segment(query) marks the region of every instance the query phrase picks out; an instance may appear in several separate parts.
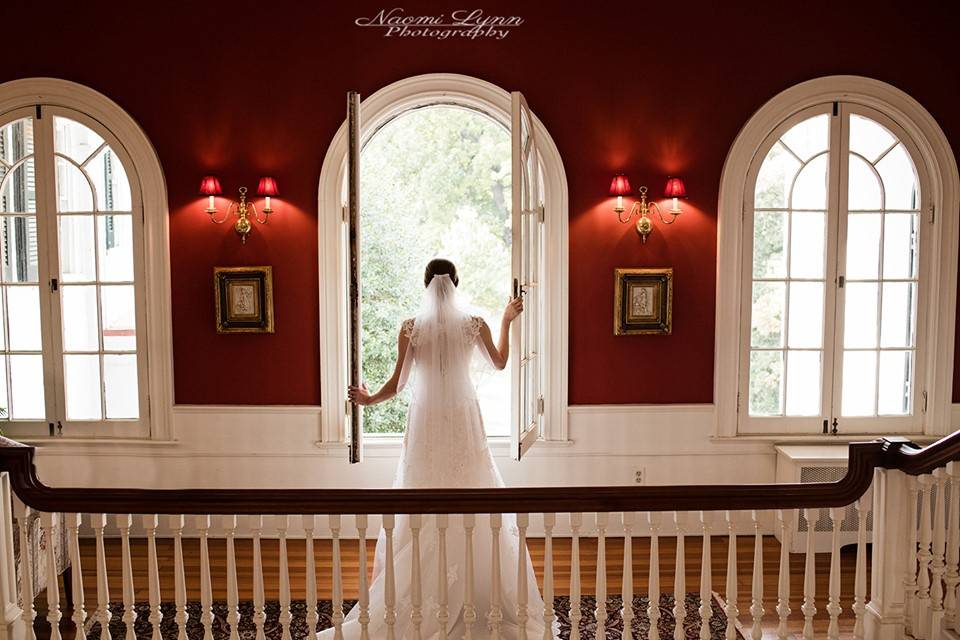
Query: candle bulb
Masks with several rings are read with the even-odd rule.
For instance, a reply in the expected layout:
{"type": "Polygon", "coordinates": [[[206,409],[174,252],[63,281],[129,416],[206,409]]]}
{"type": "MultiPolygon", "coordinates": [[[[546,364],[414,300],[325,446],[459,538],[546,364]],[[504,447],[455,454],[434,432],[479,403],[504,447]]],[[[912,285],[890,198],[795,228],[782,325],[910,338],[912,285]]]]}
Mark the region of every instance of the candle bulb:
{"type": "Polygon", "coordinates": [[[215,201],[215,196],[220,195],[222,190],[219,180],[216,176],[208,175],[203,178],[199,189],[199,193],[208,197],[208,206],[205,212],[211,215],[216,212],[215,201]]]}
{"type": "Polygon", "coordinates": [[[271,197],[279,195],[279,192],[277,182],[275,178],[269,176],[265,176],[260,179],[257,191],[257,195],[265,197],[265,206],[263,211],[266,215],[272,213],[271,201],[271,197]]]}

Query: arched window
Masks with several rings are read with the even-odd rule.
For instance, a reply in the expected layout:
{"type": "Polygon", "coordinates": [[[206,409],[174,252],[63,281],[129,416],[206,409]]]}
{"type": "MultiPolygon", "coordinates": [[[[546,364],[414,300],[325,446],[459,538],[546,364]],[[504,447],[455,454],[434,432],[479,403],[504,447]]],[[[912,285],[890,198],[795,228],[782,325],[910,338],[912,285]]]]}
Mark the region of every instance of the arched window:
{"type": "Polygon", "coordinates": [[[163,380],[152,381],[153,373],[148,365],[147,274],[144,245],[146,240],[143,174],[128,149],[144,155],[138,140],[124,141],[108,125],[105,112],[91,109],[98,117],[67,104],[87,98],[120,112],[113,104],[88,89],[51,79],[0,84],[0,307],[0,416],[6,430],[21,435],[41,435],[52,429],[65,436],[165,437],[168,427],[163,409],[150,407],[152,387],[166,400],[163,380]],[[40,84],[52,90],[25,107],[2,109],[3,105],[27,102],[40,84]],[[152,429],[150,418],[155,412],[159,418],[152,429]]]}
{"type": "MultiPolygon", "coordinates": [[[[939,265],[956,279],[956,244],[941,237],[956,225],[955,210],[938,206],[953,156],[931,168],[932,147],[913,118],[881,100],[838,92],[835,96],[811,94],[767,129],[747,162],[734,169],[729,159],[724,176],[725,196],[738,179],[742,187],[739,233],[739,313],[737,329],[724,324],[724,314],[718,309],[718,368],[736,356],[735,426],[740,434],[905,433],[923,431],[938,378],[953,373],[940,351],[953,334],[953,323],[944,323],[944,311],[952,318],[954,298],[941,289],[939,265]],[[724,353],[720,345],[731,329],[739,337],[737,354],[724,353]],[[946,165],[946,179],[936,171],[946,165]]],[[[720,393],[730,388],[718,380],[718,406],[725,407],[720,393]]],[[[876,87],[871,81],[858,80],[853,86],[876,87]]],[[[732,292],[727,281],[719,294],[729,297],[732,292]]],[[[720,258],[729,265],[729,254],[720,258]]]]}

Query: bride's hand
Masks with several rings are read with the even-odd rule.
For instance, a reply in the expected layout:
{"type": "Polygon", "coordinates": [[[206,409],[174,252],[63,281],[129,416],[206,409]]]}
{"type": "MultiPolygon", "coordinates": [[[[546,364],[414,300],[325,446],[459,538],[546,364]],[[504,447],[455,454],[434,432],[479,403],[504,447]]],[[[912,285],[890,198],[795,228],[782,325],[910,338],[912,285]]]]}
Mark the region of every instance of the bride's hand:
{"type": "Polygon", "coordinates": [[[511,322],[523,312],[523,297],[517,297],[510,300],[504,311],[503,317],[506,322],[511,322]]]}
{"type": "Polygon", "coordinates": [[[371,395],[365,383],[362,383],[359,387],[355,386],[350,386],[348,389],[348,398],[352,403],[361,406],[370,405],[371,395]]]}

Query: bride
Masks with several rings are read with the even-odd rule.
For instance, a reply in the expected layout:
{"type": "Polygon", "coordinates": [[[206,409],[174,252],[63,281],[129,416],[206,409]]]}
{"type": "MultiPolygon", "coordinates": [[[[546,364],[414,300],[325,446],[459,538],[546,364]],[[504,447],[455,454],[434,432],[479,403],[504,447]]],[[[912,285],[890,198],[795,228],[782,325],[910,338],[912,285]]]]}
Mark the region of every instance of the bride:
{"type": "MultiPolygon", "coordinates": [[[[397,488],[491,488],[505,486],[488,447],[475,390],[468,371],[475,351],[498,369],[503,369],[508,361],[510,324],[523,310],[522,298],[511,299],[503,313],[498,342],[494,342],[490,328],[481,318],[469,315],[458,307],[455,298],[458,276],[453,262],[436,258],[427,265],[424,280],[426,289],[420,314],[402,323],[398,341],[398,358],[392,377],[374,394],[364,385],[349,388],[349,398],[357,405],[372,405],[393,398],[410,378],[413,390],[400,460],[393,486],[397,488]]],[[[460,517],[451,515],[446,535],[446,567],[438,566],[438,535],[434,516],[424,516],[420,537],[420,570],[422,590],[419,634],[414,625],[411,581],[412,551],[408,516],[397,516],[393,542],[396,595],[394,638],[463,638],[469,625],[470,636],[479,640],[492,637],[510,639],[521,638],[517,590],[520,551],[515,516],[504,513],[499,536],[500,561],[499,612],[492,615],[501,618],[498,636],[490,630],[493,584],[490,559],[492,544],[488,516],[477,516],[473,540],[474,575],[471,602],[465,602],[465,535],[460,517]],[[447,636],[442,634],[438,590],[443,578],[447,587],[447,636]]],[[[370,588],[368,638],[387,638],[384,598],[385,536],[381,529],[376,548],[373,577],[370,588]]],[[[526,636],[532,640],[544,637],[543,603],[528,555],[525,568],[527,589],[526,636]]],[[[359,605],[354,607],[346,617],[342,627],[344,639],[361,638],[359,605]]],[[[334,628],[318,633],[320,640],[334,638],[334,628]]]]}

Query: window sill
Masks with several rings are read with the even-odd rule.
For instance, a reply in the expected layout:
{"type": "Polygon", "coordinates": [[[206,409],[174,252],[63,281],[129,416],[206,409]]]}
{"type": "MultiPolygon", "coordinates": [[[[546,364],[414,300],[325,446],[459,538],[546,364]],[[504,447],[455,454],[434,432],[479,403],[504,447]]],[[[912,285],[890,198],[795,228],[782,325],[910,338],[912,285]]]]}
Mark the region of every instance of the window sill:
{"type": "MultiPolygon", "coordinates": [[[[364,454],[372,458],[396,458],[399,454],[402,444],[402,435],[371,436],[367,436],[364,441],[364,454]]],[[[495,458],[509,458],[510,440],[509,436],[488,436],[488,444],[495,458]]],[[[335,457],[345,455],[348,445],[344,442],[324,442],[316,441],[314,446],[321,450],[321,455],[335,457]]],[[[528,455],[536,455],[537,449],[562,449],[570,447],[574,444],[574,440],[540,440],[532,448],[528,455]]]]}
{"type": "Polygon", "coordinates": [[[710,442],[720,444],[750,442],[766,442],[772,445],[787,444],[845,445],[854,442],[868,441],[881,438],[906,438],[918,444],[929,444],[937,441],[940,437],[921,434],[886,434],[847,434],[827,435],[821,434],[811,435],[801,434],[797,435],[781,434],[748,434],[732,436],[710,436],[710,442]]]}

